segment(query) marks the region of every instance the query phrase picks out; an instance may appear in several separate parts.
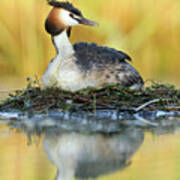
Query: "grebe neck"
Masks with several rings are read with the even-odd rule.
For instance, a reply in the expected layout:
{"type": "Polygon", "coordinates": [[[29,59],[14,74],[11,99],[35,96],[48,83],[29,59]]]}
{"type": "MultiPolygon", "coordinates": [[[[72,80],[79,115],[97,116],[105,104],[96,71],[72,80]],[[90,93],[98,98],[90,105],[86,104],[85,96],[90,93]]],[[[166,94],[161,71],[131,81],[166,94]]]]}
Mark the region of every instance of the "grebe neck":
{"type": "Polygon", "coordinates": [[[56,49],[57,53],[57,55],[64,59],[69,57],[73,55],[74,54],[74,50],[72,45],[70,41],[69,40],[66,30],[64,30],[59,34],[57,35],[52,37],[52,40],[56,49]]]}

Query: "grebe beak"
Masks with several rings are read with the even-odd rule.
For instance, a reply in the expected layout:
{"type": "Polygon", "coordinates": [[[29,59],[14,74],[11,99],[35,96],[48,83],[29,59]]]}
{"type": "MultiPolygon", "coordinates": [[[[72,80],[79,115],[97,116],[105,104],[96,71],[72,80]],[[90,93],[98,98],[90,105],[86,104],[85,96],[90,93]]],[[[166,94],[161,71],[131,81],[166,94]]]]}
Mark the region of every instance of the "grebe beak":
{"type": "Polygon", "coordinates": [[[79,18],[79,23],[85,25],[94,26],[98,26],[99,24],[93,21],[87,19],[83,17],[80,19],[79,18]]]}

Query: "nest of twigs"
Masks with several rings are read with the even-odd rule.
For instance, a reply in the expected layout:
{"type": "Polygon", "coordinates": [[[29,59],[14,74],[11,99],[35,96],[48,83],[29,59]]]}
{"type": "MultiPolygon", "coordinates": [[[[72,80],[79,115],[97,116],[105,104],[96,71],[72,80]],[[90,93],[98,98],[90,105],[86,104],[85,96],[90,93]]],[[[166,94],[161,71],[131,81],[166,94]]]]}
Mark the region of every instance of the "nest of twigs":
{"type": "Polygon", "coordinates": [[[146,87],[143,91],[134,91],[127,89],[122,88],[118,85],[114,85],[102,88],[103,89],[87,89],[79,91],[74,93],[61,90],[56,88],[44,89],[39,85],[36,81],[28,80],[28,84],[26,88],[15,92],[10,94],[8,98],[0,103],[0,111],[5,111],[14,110],[32,112],[36,113],[37,112],[45,113],[51,110],[64,111],[82,111],[93,112],[102,109],[110,110],[129,111],[152,110],[169,110],[167,111],[176,110],[180,110],[180,90],[175,89],[173,85],[166,85],[153,83],[150,87],[146,87]]]}

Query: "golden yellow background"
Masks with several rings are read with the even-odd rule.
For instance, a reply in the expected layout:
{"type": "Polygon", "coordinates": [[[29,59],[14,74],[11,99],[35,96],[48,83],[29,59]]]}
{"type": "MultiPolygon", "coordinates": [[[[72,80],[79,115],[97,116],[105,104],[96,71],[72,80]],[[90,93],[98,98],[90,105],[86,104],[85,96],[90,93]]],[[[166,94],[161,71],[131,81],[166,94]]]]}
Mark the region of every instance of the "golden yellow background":
{"type": "MultiPolygon", "coordinates": [[[[73,43],[80,41],[97,42],[98,44],[116,48],[124,51],[130,55],[133,59],[133,64],[141,73],[145,80],[152,79],[163,82],[175,83],[176,85],[180,84],[179,80],[180,72],[179,68],[180,64],[180,0],[113,0],[109,1],[101,0],[71,0],[83,13],[85,17],[99,22],[100,26],[95,28],[87,27],[74,27],[71,39],[73,43]]],[[[51,59],[55,54],[50,37],[45,31],[44,26],[44,22],[48,13],[51,8],[47,4],[46,0],[1,0],[0,13],[0,78],[10,76],[24,77],[37,75],[41,77],[51,59]]]]}

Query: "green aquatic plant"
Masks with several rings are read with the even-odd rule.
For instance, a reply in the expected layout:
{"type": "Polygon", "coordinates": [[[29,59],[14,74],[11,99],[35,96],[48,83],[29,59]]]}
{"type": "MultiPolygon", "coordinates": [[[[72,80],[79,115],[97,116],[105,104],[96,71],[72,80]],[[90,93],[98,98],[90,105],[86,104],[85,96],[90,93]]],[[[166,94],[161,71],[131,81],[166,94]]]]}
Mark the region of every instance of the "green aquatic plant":
{"type": "Polygon", "coordinates": [[[27,81],[27,87],[22,90],[18,90],[13,93],[9,94],[8,98],[0,103],[0,111],[17,110],[31,112],[47,112],[51,110],[64,111],[70,111],[72,112],[82,110],[82,111],[93,112],[104,109],[108,110],[129,111],[135,112],[143,110],[180,110],[180,90],[175,89],[175,87],[171,85],[167,85],[154,83],[150,86],[141,91],[133,91],[129,89],[120,87],[119,85],[113,85],[105,87],[100,89],[96,89],[88,88],[80,91],[74,92],[70,92],[62,90],[57,88],[53,88],[43,89],[37,79],[35,80],[28,78],[27,81]]]}

